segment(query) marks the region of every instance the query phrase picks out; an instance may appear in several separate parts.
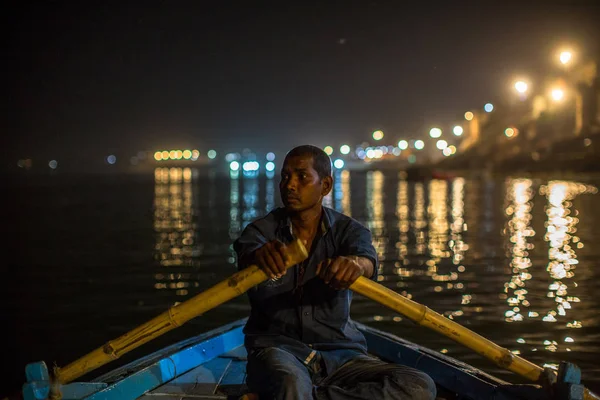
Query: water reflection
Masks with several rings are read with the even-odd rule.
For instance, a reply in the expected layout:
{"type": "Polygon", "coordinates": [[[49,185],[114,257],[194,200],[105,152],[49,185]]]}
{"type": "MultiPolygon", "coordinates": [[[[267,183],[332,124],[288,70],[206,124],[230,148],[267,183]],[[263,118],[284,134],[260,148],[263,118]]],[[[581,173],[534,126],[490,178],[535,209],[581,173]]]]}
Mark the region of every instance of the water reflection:
{"type": "Polygon", "coordinates": [[[334,172],[334,176],[332,192],[334,201],[334,205],[333,206],[335,210],[341,212],[342,210],[342,201],[343,197],[342,186],[342,178],[341,180],[342,171],[338,170],[334,172]]]}
{"type": "MultiPolygon", "coordinates": [[[[453,319],[505,347],[523,355],[539,364],[554,365],[555,360],[547,358],[563,351],[581,352],[589,330],[597,324],[597,318],[589,314],[600,310],[598,302],[588,294],[594,293],[599,254],[589,243],[598,239],[594,218],[599,221],[596,209],[589,203],[581,203],[583,196],[598,193],[594,186],[568,181],[535,181],[524,178],[513,178],[499,183],[459,178],[450,180],[408,181],[402,173],[376,171],[352,173],[348,171],[336,171],[333,190],[325,203],[349,216],[353,205],[356,216],[370,229],[379,259],[380,282],[391,289],[416,300],[453,319]],[[507,334],[506,326],[509,322],[511,331],[507,334]]],[[[181,296],[197,283],[184,267],[190,266],[204,244],[195,224],[209,222],[228,224],[227,247],[249,222],[264,215],[275,207],[277,186],[274,177],[237,175],[224,182],[218,179],[204,181],[201,193],[209,194],[207,201],[200,204],[194,196],[200,189],[191,170],[159,168],[155,173],[154,225],[156,233],[156,258],[165,270],[156,275],[156,288],[172,290],[181,296]]],[[[367,310],[358,308],[353,318],[375,324],[414,341],[451,354],[468,354],[468,350],[421,338],[421,331],[414,329],[402,330],[401,316],[376,305],[367,310]]]]}
{"type": "MultiPolygon", "coordinates": [[[[465,267],[463,264],[466,252],[469,248],[468,244],[466,244],[463,237],[467,227],[465,222],[464,213],[465,180],[462,178],[456,178],[452,183],[452,198],[451,213],[452,217],[451,230],[451,239],[449,246],[452,252],[452,264],[457,266],[456,268],[459,274],[465,271],[465,267]]],[[[463,288],[463,283],[457,282],[456,286],[458,290],[463,288]]]]}
{"type": "Polygon", "coordinates": [[[265,201],[265,210],[263,210],[267,213],[271,211],[275,206],[275,189],[274,176],[272,175],[268,177],[267,178],[265,192],[266,192],[265,201]]]}
{"type": "MultiPolygon", "coordinates": [[[[170,267],[190,266],[194,257],[199,251],[197,240],[192,185],[192,170],[188,168],[156,168],[155,173],[154,221],[154,228],[156,237],[155,256],[161,266],[170,267]]],[[[155,289],[174,289],[177,296],[186,296],[188,292],[187,288],[196,282],[190,282],[191,277],[189,273],[174,272],[156,273],[155,289]]]]}
{"type": "MultiPolygon", "coordinates": [[[[398,220],[399,241],[396,244],[398,261],[399,260],[403,266],[408,263],[408,250],[410,223],[409,214],[408,183],[401,174],[399,178],[397,194],[397,201],[396,216],[398,220]]],[[[407,277],[410,276],[411,271],[406,270],[405,273],[407,277]]],[[[396,266],[400,268],[400,263],[396,266]]]]}
{"type": "MultiPolygon", "coordinates": [[[[242,224],[242,229],[246,227],[252,221],[259,217],[258,203],[259,195],[259,186],[258,179],[254,177],[243,178],[243,201],[242,224]]],[[[261,217],[264,213],[260,212],[261,217]]]]}
{"type": "MultiPolygon", "coordinates": [[[[573,303],[581,302],[578,296],[569,296],[569,290],[576,288],[578,284],[575,280],[575,270],[578,264],[576,249],[581,249],[584,245],[576,235],[579,219],[577,209],[571,216],[572,201],[576,196],[586,193],[597,193],[596,189],[585,185],[572,182],[558,181],[551,181],[548,185],[540,187],[540,194],[545,195],[548,201],[546,212],[548,218],[545,239],[549,245],[547,270],[552,281],[548,288],[547,298],[554,298],[555,307],[547,312],[543,318],[544,322],[557,322],[557,316],[565,318],[573,303]]],[[[567,328],[582,328],[582,322],[574,320],[566,323],[567,328]]]]}
{"type": "MultiPolygon", "coordinates": [[[[573,207],[573,201],[578,195],[598,193],[595,187],[575,182],[563,181],[551,181],[539,187],[539,194],[543,197],[546,220],[544,226],[546,230],[543,239],[547,246],[545,274],[535,267],[530,255],[536,248],[534,244],[536,233],[532,226],[534,202],[536,195],[531,179],[508,179],[507,184],[507,200],[506,214],[510,219],[507,224],[506,234],[510,244],[510,255],[511,278],[504,286],[505,299],[509,306],[504,316],[507,322],[524,322],[528,320],[541,320],[541,324],[550,323],[560,324],[561,328],[582,328],[583,324],[581,320],[570,317],[575,303],[580,303],[579,290],[575,271],[579,262],[575,251],[584,247],[580,238],[576,235],[579,211],[573,207]]],[[[541,328],[547,332],[543,341],[529,334],[524,334],[515,341],[521,345],[527,345],[529,350],[535,352],[539,348],[552,353],[563,351],[570,352],[576,340],[570,335],[560,335],[559,332],[541,328]]],[[[558,364],[545,362],[544,366],[556,368],[558,364]]],[[[522,354],[520,349],[514,349],[515,354],[522,354]]]]}
{"type": "MultiPolygon", "coordinates": [[[[528,240],[536,234],[531,225],[532,216],[531,211],[533,204],[532,200],[533,196],[532,181],[528,179],[509,179],[507,183],[507,193],[508,205],[505,210],[506,214],[510,218],[507,225],[507,233],[510,244],[511,259],[510,264],[512,275],[510,281],[504,284],[504,293],[506,293],[506,300],[510,308],[505,313],[505,321],[510,322],[518,322],[523,321],[524,308],[528,308],[530,304],[526,297],[527,293],[526,282],[532,278],[529,269],[532,265],[529,253],[535,246],[528,240]]],[[[526,315],[531,318],[535,318],[539,316],[537,312],[531,311],[526,315]]]]}
{"type": "Polygon", "coordinates": [[[229,205],[230,209],[229,216],[229,238],[234,241],[241,233],[241,221],[239,205],[240,203],[240,199],[239,192],[240,184],[239,175],[230,179],[229,205]]]}
{"type": "MultiPolygon", "coordinates": [[[[451,280],[452,278],[443,274],[438,274],[438,264],[444,259],[450,257],[450,252],[447,247],[449,226],[448,221],[447,196],[447,182],[440,180],[433,180],[429,182],[429,205],[427,210],[428,218],[428,247],[430,259],[427,262],[427,275],[432,277],[434,281],[442,282],[451,280]]],[[[445,289],[443,285],[438,285],[433,287],[433,291],[440,292],[445,289]]]]}
{"type": "MultiPolygon", "coordinates": [[[[366,190],[367,222],[367,227],[371,230],[373,238],[373,244],[377,253],[379,261],[379,272],[383,269],[385,258],[385,247],[387,243],[387,239],[384,227],[384,209],[383,194],[384,176],[381,171],[367,171],[366,190]]],[[[385,275],[381,275],[377,278],[381,281],[385,279],[385,275]]]]}
{"type": "Polygon", "coordinates": [[[425,206],[426,208],[424,185],[421,181],[414,184],[414,200],[413,221],[412,226],[415,238],[415,253],[418,255],[425,255],[427,248],[427,241],[426,234],[427,222],[425,212],[425,206]]]}
{"type": "Polygon", "coordinates": [[[340,187],[341,208],[339,211],[348,216],[352,216],[351,209],[350,173],[349,171],[345,170],[341,172],[340,187]]]}

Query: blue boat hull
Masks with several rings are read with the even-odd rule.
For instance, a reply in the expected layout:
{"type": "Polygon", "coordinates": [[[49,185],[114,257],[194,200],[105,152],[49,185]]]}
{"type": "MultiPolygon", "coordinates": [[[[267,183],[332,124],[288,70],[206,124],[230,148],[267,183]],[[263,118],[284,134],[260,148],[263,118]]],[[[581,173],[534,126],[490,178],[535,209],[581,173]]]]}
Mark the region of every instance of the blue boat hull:
{"type": "MultiPolygon", "coordinates": [[[[246,391],[245,380],[246,353],[244,348],[242,328],[247,320],[243,319],[207,333],[180,342],[123,366],[90,381],[70,383],[61,387],[63,399],[113,400],[138,399],[152,400],[191,399],[237,399],[246,391]]],[[[442,399],[491,399],[504,400],[556,398],[539,385],[513,385],[457,360],[382,331],[357,323],[367,340],[370,353],[384,360],[417,368],[426,372],[433,378],[438,388],[438,397],[442,399]]],[[[24,399],[43,399],[49,395],[48,373],[44,362],[27,365],[27,383],[23,386],[24,399]]],[[[560,398],[575,398],[569,395],[560,398]]]]}

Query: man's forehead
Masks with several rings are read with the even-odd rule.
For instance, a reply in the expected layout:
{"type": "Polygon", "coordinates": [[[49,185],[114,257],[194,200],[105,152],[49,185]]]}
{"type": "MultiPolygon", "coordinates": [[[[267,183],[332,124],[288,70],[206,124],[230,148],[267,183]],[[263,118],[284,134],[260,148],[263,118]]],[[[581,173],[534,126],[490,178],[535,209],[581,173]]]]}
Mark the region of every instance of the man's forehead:
{"type": "Polygon", "coordinates": [[[295,156],[286,158],[284,162],[283,168],[298,169],[313,169],[313,157],[310,155],[301,155],[299,156],[295,156]]]}

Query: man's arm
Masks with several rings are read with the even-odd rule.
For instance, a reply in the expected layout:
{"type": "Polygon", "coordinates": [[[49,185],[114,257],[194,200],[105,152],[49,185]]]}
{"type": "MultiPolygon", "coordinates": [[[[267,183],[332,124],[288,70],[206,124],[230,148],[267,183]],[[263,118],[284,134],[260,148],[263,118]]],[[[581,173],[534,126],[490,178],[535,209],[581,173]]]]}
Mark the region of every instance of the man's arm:
{"type": "Polygon", "coordinates": [[[361,276],[364,276],[371,279],[376,279],[377,275],[377,254],[373,245],[371,232],[365,227],[352,219],[344,232],[339,252],[339,256],[331,260],[325,260],[317,267],[317,274],[327,283],[337,289],[344,289],[348,287],[361,276]]]}
{"type": "Polygon", "coordinates": [[[321,277],[325,282],[337,290],[346,289],[361,276],[372,277],[374,273],[374,267],[373,263],[369,258],[357,256],[339,256],[333,259],[328,259],[320,263],[317,268],[317,275],[321,277]]]}
{"type": "Polygon", "coordinates": [[[363,272],[362,276],[364,276],[368,278],[372,277],[374,273],[374,267],[373,263],[369,258],[357,256],[357,262],[360,266],[363,272]]]}
{"type": "Polygon", "coordinates": [[[258,228],[253,224],[249,224],[243,231],[241,235],[232,243],[237,256],[237,264],[238,270],[242,270],[253,264],[257,264],[254,255],[255,251],[265,245],[269,241],[258,228]]]}
{"type": "Polygon", "coordinates": [[[268,240],[255,225],[249,224],[242,234],[234,243],[234,249],[237,255],[238,270],[241,270],[253,264],[258,265],[266,274],[271,279],[278,278],[286,274],[287,248],[285,244],[277,240],[268,240]]]}

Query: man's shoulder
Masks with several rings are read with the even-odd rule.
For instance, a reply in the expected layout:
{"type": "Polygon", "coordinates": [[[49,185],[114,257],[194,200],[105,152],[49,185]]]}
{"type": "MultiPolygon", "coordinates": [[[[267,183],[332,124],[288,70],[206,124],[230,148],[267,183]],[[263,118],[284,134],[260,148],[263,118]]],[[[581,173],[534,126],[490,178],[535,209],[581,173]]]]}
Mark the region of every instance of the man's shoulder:
{"type": "Polygon", "coordinates": [[[352,217],[337,211],[328,207],[323,207],[329,219],[330,226],[334,229],[344,229],[351,226],[356,227],[362,227],[368,229],[365,225],[360,222],[352,217]]]}
{"type": "Polygon", "coordinates": [[[267,214],[251,222],[249,225],[257,229],[262,232],[266,232],[273,231],[278,227],[280,223],[286,219],[285,209],[281,208],[275,208],[267,214]]]}

